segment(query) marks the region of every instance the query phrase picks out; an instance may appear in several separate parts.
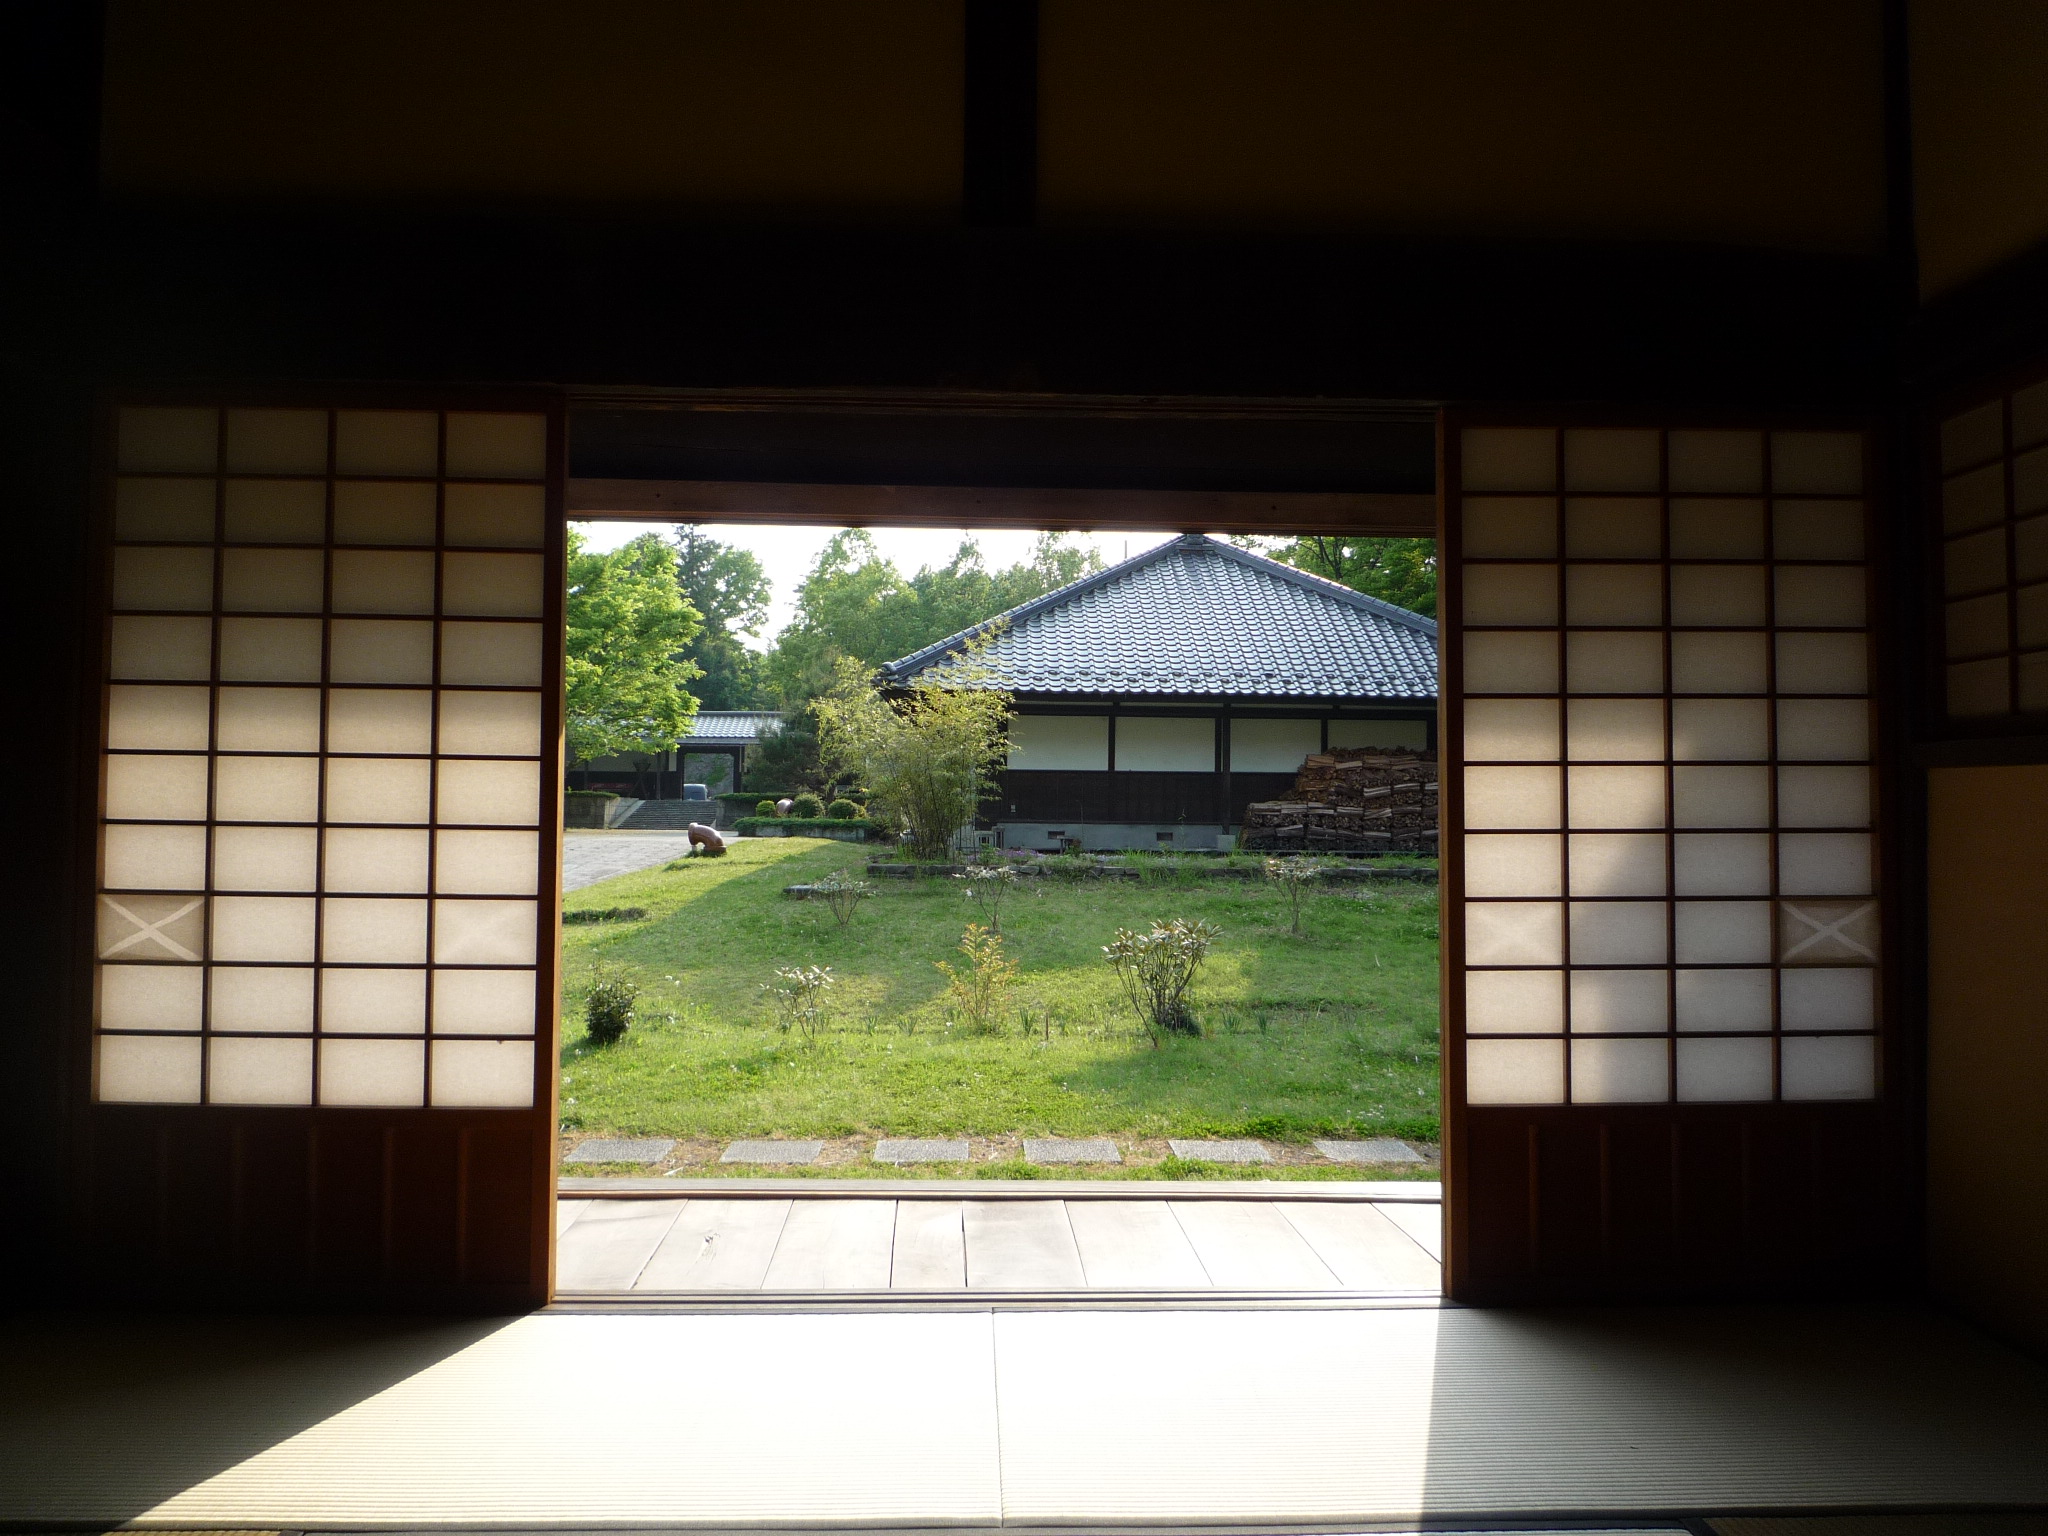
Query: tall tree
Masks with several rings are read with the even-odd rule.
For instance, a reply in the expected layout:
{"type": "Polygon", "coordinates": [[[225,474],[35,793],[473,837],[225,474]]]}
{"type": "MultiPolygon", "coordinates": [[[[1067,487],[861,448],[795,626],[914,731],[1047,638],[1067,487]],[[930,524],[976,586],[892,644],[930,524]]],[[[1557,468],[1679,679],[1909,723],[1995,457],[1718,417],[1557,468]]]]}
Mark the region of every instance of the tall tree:
{"type": "Polygon", "coordinates": [[[1271,558],[1423,615],[1435,616],[1437,595],[1437,561],[1435,540],[1410,538],[1350,538],[1318,535],[1286,539],[1246,539],[1246,545],[1271,558]]]}
{"type": "Polygon", "coordinates": [[[672,534],[676,557],[676,580],[687,601],[700,615],[703,623],[684,655],[701,670],[695,692],[703,709],[743,710],[772,707],[775,695],[763,655],[744,644],[742,637],[756,637],[767,616],[771,585],[756,555],[715,539],[697,525],[679,525],[672,534]]]}
{"type": "Polygon", "coordinates": [[[588,552],[581,534],[573,528],[568,533],[566,627],[566,724],[569,750],[575,759],[666,751],[688,731],[698,703],[686,688],[699,669],[681,655],[699,630],[700,618],[676,584],[676,550],[657,534],[645,534],[610,554],[588,552]]]}

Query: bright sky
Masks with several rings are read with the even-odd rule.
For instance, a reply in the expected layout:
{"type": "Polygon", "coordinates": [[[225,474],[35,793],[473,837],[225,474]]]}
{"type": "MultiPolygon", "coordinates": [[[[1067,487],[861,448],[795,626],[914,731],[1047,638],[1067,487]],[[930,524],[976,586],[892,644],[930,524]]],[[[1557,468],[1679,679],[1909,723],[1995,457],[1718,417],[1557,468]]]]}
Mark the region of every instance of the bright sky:
{"type": "MultiPolygon", "coordinates": [[[[752,648],[766,650],[776,634],[793,620],[796,590],[837,528],[735,524],[702,524],[708,536],[752,552],[760,561],[772,585],[769,619],[758,637],[742,637],[752,648]]],[[[881,527],[868,529],[881,553],[909,576],[921,567],[945,565],[963,538],[972,536],[981,548],[984,566],[995,571],[1026,559],[1038,535],[1028,530],[899,528],[881,527]]],[[[1070,534],[1071,542],[1098,550],[1105,564],[1112,564],[1174,538],[1173,532],[1085,533],[1070,534]]],[[[671,522],[602,522],[573,524],[586,538],[586,547],[600,553],[619,547],[645,532],[668,532],[671,522]]]]}

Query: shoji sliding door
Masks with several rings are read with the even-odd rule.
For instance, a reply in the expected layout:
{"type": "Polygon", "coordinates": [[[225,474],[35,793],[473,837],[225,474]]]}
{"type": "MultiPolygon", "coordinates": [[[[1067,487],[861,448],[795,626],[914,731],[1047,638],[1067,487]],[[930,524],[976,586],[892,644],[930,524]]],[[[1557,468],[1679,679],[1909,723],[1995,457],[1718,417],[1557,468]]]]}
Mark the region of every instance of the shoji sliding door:
{"type": "Polygon", "coordinates": [[[561,616],[558,419],[546,410],[329,409],[207,406],[125,406],[114,419],[100,680],[99,811],[81,1209],[102,1254],[154,1255],[168,1284],[300,1281],[310,1292],[507,1301],[545,1296],[554,1049],[561,616]]]}
{"type": "Polygon", "coordinates": [[[1701,429],[1453,418],[1444,439],[1445,1042],[1452,1293],[1470,1298],[1761,1291],[1870,1271],[1893,1238],[1889,1207],[1904,1195],[1887,1121],[1885,892],[1868,444],[1860,432],[1733,424],[1701,429]]]}

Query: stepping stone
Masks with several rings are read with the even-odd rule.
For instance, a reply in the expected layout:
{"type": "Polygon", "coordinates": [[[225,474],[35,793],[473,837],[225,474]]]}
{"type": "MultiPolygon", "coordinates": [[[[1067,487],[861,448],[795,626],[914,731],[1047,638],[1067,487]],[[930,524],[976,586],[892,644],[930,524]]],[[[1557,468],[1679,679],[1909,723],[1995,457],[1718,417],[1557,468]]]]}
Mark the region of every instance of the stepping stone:
{"type": "Polygon", "coordinates": [[[882,1139],[877,1142],[873,1155],[874,1161],[893,1164],[966,1161],[969,1157],[969,1143],[965,1140],[925,1139],[882,1139]]]}
{"type": "Polygon", "coordinates": [[[765,1140],[739,1140],[729,1144],[720,1157],[721,1164],[800,1165],[813,1163],[822,1151],[823,1141],[765,1140]]]}
{"type": "Polygon", "coordinates": [[[583,1142],[562,1157],[563,1163],[629,1163],[652,1164],[660,1162],[676,1146],[673,1139],[621,1139],[617,1140],[591,1140],[583,1142]]]}
{"type": "Polygon", "coordinates": [[[1380,1164],[1421,1163],[1427,1160],[1401,1140],[1389,1138],[1374,1138],[1358,1141],[1317,1140],[1313,1145],[1321,1154],[1334,1161],[1345,1163],[1380,1164]]]}
{"type": "Polygon", "coordinates": [[[1262,1163],[1271,1161],[1271,1155],[1261,1142],[1250,1140],[1170,1140],[1168,1144],[1174,1155],[1187,1159],[1224,1163],[1262,1163]]]}
{"type": "Polygon", "coordinates": [[[1023,1144],[1026,1161],[1038,1164],[1121,1163],[1121,1156],[1115,1143],[1107,1138],[1082,1139],[1026,1138],[1023,1144]]]}

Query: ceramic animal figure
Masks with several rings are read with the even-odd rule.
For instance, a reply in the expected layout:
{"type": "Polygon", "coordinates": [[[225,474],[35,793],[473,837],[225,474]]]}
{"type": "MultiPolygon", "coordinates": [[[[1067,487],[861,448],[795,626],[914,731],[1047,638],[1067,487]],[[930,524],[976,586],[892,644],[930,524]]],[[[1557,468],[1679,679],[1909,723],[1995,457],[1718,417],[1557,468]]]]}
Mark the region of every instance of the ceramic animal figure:
{"type": "Polygon", "coordinates": [[[687,832],[693,852],[709,856],[723,855],[727,850],[728,846],[721,834],[713,827],[693,822],[687,825],[687,832]]]}

